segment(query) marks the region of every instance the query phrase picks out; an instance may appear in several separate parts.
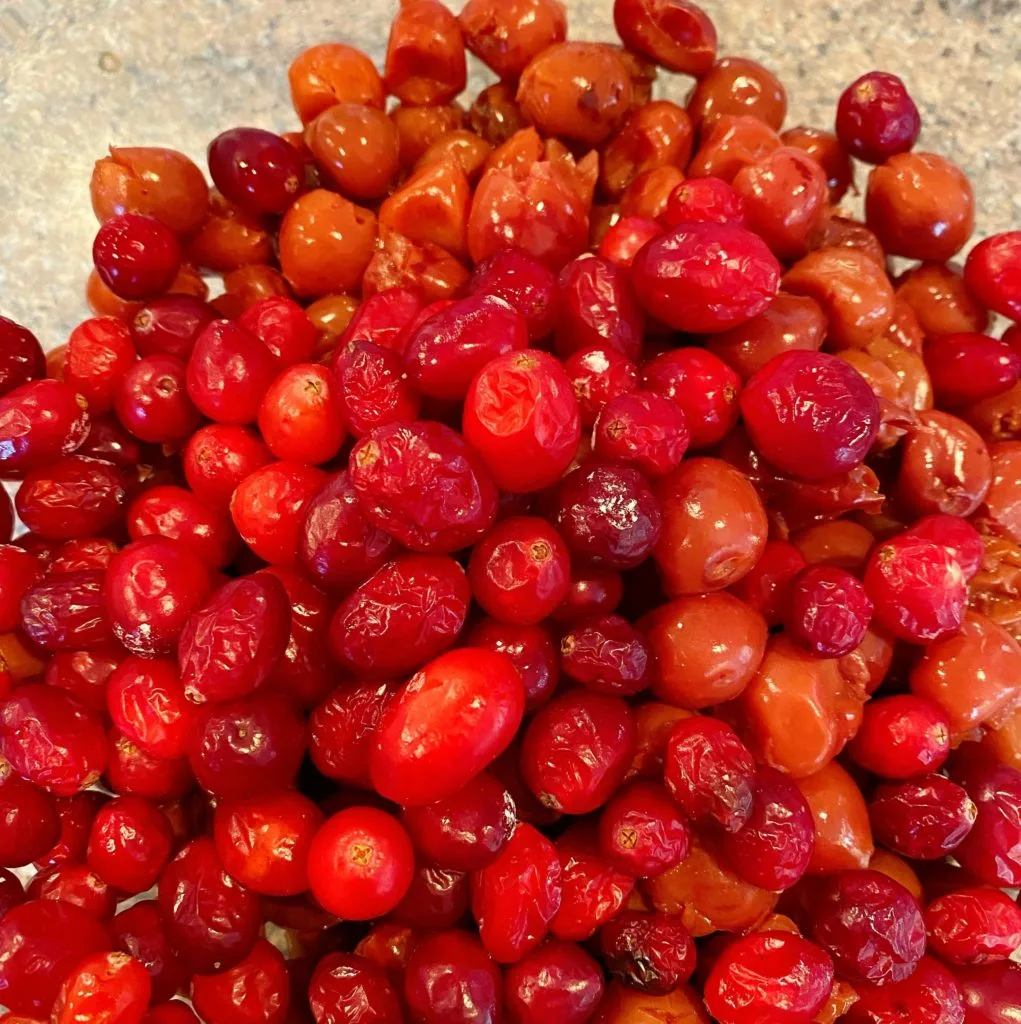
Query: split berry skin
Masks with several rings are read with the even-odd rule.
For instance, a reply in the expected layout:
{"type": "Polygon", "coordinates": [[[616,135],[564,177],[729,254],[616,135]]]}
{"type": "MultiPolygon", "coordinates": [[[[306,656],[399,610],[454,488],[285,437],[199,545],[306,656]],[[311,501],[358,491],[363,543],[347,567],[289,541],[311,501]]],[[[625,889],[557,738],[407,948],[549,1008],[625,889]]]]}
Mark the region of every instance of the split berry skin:
{"type": "Polygon", "coordinates": [[[92,313],[63,337],[0,316],[0,996],[8,1024],[681,1024],[1002,1024],[1021,1001],[1021,404],[1021,229],[973,240],[976,189],[955,163],[917,148],[924,106],[898,68],[867,71],[834,96],[831,125],[788,124],[786,89],[767,64],[734,55],[695,0],[605,0],[618,40],[576,41],[562,0],[407,0],[397,6],[381,67],[343,40],[309,46],[286,69],[297,131],[219,124],[201,166],[171,147],[114,147],[95,164],[88,191],[98,221],[86,293],[92,313]],[[468,53],[492,71],[494,84],[467,96],[468,53]],[[694,80],[684,104],[659,97],[676,73],[694,80]],[[865,196],[861,221],[840,205],[852,188],[865,196]]]}

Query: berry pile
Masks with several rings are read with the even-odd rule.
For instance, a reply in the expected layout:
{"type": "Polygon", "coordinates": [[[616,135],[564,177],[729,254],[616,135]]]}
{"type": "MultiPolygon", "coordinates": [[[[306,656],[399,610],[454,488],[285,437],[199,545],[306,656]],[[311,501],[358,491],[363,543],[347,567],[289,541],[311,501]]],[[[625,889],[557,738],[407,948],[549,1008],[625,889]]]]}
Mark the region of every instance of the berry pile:
{"type": "Polygon", "coordinates": [[[899,78],[874,71],[851,84],[836,105],[836,132],[784,126],[785,88],[759,63],[718,54],[713,22],[689,0],[615,0],[620,45],[566,41],[566,12],[559,0],[469,0],[458,17],[437,0],[403,0],[393,23],[382,77],[364,54],[338,42],[305,50],[288,70],[301,133],[233,127],[209,144],[209,176],[172,149],[115,148],[95,165],[90,194],[99,223],[87,293],[94,314],[46,357],[30,330],[0,318],[0,471],[16,497],[0,499],[0,995],[10,1024],[476,1024],[1009,1024],[1021,1008],[1021,909],[1013,896],[1021,875],[1021,231],[988,237],[955,264],[974,227],[972,186],[951,161],[915,149],[921,117],[899,78]],[[660,69],[695,79],[686,107],[651,97],[660,69]],[[464,109],[467,49],[499,78],[464,109]],[[839,207],[861,166],[868,167],[863,223],[839,207]]]}

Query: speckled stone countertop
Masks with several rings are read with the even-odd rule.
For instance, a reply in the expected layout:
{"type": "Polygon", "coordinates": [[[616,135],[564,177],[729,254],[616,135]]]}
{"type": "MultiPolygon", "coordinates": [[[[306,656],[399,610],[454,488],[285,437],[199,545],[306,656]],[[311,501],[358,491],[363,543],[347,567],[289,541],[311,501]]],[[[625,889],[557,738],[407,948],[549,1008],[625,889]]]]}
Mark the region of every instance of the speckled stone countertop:
{"type": "MultiPolygon", "coordinates": [[[[95,225],[87,197],[91,165],[111,144],[176,146],[202,163],[207,141],[222,129],[244,123],[283,131],[297,126],[287,93],[286,66],[299,50],[318,41],[339,40],[355,43],[381,62],[394,0],[0,0],[0,312],[29,325],[49,347],[60,343],[86,311],[82,295],[95,225]]],[[[979,234],[1021,225],[1021,0],[703,0],[718,27],[721,53],[748,55],[778,72],[791,94],[788,122],[831,127],[835,102],[843,86],[867,69],[880,68],[903,75],[924,117],[921,147],[948,155],[966,169],[977,188],[979,234]]],[[[612,38],[612,0],[567,0],[572,38],[612,38]]],[[[657,95],[683,99],[692,83],[686,78],[662,75],[657,95]]]]}

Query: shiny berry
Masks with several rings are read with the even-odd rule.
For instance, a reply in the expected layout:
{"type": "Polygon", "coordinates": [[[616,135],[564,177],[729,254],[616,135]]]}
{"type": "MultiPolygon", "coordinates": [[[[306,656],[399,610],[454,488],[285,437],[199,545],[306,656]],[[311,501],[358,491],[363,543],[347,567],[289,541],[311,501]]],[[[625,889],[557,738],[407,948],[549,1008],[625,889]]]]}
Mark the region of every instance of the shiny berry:
{"type": "Polygon", "coordinates": [[[821,657],[840,657],[853,651],[863,640],[872,615],[873,605],[860,581],[846,570],[826,565],[813,565],[802,570],[791,582],[788,592],[785,628],[788,635],[821,657]]]}
{"type": "Polygon", "coordinates": [[[690,833],[679,808],[662,784],[638,781],[615,795],[601,811],[599,822],[600,849],[614,868],[641,878],[658,875],[678,864],[687,856],[690,844],[690,833]]]}
{"type": "Polygon", "coordinates": [[[181,252],[179,242],[171,230],[154,217],[131,213],[123,213],[110,218],[101,225],[93,243],[93,260],[103,283],[120,298],[130,300],[154,298],[169,288],[180,270],[181,252]]]}
{"type": "Polygon", "coordinates": [[[917,108],[901,79],[895,75],[878,71],[872,71],[855,80],[842,93],[838,102],[836,117],[836,132],[841,145],[854,156],[868,163],[881,164],[890,157],[911,150],[921,130],[921,119],[917,108]]]}
{"type": "Polygon", "coordinates": [[[935,703],[927,698],[903,694],[880,697],[865,704],[861,724],[848,749],[851,758],[858,764],[883,778],[892,779],[912,778],[939,769],[948,756],[950,748],[950,724],[946,713],[935,703]]]}
{"type": "Polygon", "coordinates": [[[218,191],[232,202],[253,214],[280,214],[287,210],[304,182],[304,167],[299,151],[279,135],[257,128],[234,128],[221,133],[209,144],[207,155],[211,177],[218,191]]]}

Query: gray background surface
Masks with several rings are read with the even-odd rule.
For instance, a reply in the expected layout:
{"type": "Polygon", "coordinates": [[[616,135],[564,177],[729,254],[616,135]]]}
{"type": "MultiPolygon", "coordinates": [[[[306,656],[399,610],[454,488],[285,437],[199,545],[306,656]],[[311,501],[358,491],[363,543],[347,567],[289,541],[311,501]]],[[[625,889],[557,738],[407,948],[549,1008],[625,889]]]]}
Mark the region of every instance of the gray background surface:
{"type": "MultiPolygon", "coordinates": [[[[60,343],[86,311],[82,294],[95,222],[87,199],[91,163],[110,145],[174,145],[201,162],[208,139],[225,128],[246,123],[282,130],[298,127],[287,96],[286,66],[302,47],[328,40],[352,41],[381,61],[394,0],[0,0],[0,312],[26,323],[49,346],[60,343]]],[[[922,146],[957,160],[973,178],[979,200],[978,234],[1021,225],[1021,0],[705,0],[703,5],[718,24],[721,54],[744,54],[768,64],[787,83],[790,99],[789,122],[831,127],[835,101],[844,85],[867,69],[882,68],[904,76],[924,116],[922,146]]],[[[566,0],[573,38],[612,38],[612,0],[566,0]]],[[[657,95],[684,100],[691,83],[686,78],[662,75],[657,95]]],[[[476,71],[473,87],[485,81],[476,71]]]]}

